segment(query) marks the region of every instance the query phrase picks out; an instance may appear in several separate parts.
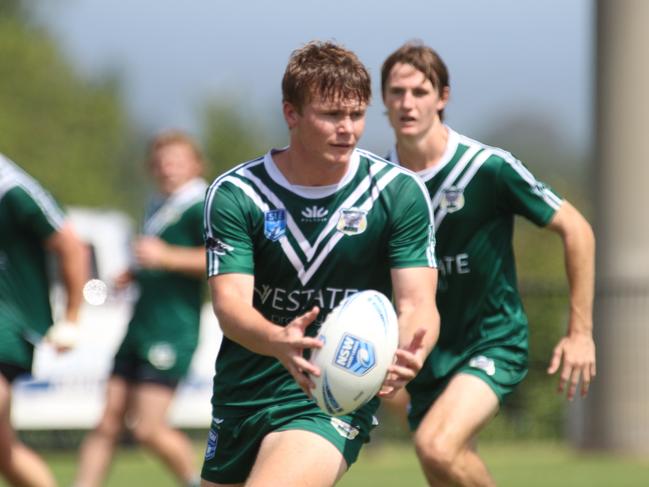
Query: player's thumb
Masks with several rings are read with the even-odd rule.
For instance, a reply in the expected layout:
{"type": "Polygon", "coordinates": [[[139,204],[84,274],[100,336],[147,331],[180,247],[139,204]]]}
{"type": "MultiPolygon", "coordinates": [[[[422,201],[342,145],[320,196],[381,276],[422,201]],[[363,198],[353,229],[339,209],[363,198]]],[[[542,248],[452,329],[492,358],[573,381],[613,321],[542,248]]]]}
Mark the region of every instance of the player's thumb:
{"type": "Polygon", "coordinates": [[[561,345],[557,345],[554,350],[547,371],[548,374],[554,374],[559,368],[561,362],[562,350],[561,345]]]}

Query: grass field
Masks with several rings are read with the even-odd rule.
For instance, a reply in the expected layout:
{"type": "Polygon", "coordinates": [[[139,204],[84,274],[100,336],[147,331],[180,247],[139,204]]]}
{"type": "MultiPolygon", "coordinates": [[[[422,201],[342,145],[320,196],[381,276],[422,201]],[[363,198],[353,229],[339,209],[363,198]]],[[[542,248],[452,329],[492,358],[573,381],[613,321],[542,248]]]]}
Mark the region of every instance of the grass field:
{"type": "MultiPolygon", "coordinates": [[[[480,449],[500,487],[649,487],[649,458],[633,459],[601,454],[580,454],[560,444],[548,443],[485,443],[480,449]]],[[[366,448],[359,461],[348,473],[338,486],[345,487],[417,487],[426,485],[416,460],[407,443],[396,443],[388,445],[384,443],[378,446],[366,448]]],[[[106,487],[154,486],[172,487],[176,485],[164,469],[154,458],[138,449],[125,448],[120,450],[115,461],[106,487]]],[[[74,452],[50,452],[44,454],[62,487],[70,486],[74,475],[76,456],[74,452]]],[[[203,445],[196,445],[197,451],[202,449],[203,445]]]]}

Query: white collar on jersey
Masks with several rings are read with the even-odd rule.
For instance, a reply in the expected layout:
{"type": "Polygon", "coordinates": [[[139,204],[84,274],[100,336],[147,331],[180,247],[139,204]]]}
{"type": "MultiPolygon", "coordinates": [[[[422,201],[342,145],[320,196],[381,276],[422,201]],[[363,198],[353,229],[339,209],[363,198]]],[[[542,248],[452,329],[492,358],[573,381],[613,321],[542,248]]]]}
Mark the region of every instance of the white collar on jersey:
{"type": "Polygon", "coordinates": [[[272,149],[265,154],[264,159],[264,167],[270,176],[276,183],[299,196],[309,199],[318,199],[330,196],[348,184],[354,177],[358,169],[360,161],[360,153],[355,148],[350,158],[347,172],[339,182],[331,185],[321,186],[307,186],[291,184],[281,172],[273,160],[272,155],[288,149],[288,146],[281,149],[272,149]]]}
{"type": "MultiPolygon", "coordinates": [[[[448,131],[448,138],[445,150],[438,163],[431,167],[418,172],[417,173],[420,178],[424,181],[428,181],[441,171],[451,160],[456,152],[460,141],[460,135],[448,126],[445,125],[448,131]]],[[[388,154],[388,160],[396,164],[401,165],[398,155],[396,144],[394,145],[388,154]]]]}

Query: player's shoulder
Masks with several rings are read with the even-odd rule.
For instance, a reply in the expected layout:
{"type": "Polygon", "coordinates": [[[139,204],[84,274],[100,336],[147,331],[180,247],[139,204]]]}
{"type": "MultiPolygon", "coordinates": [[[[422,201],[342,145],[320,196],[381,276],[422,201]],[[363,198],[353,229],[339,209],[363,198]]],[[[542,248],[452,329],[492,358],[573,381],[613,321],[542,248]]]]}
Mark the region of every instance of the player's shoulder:
{"type": "Polygon", "coordinates": [[[470,148],[477,148],[479,152],[485,160],[485,165],[489,166],[498,167],[506,164],[510,165],[515,164],[520,164],[520,161],[509,151],[505,149],[487,144],[462,134],[458,134],[459,138],[459,143],[470,148]]]}
{"type": "Polygon", "coordinates": [[[406,168],[395,162],[364,149],[356,148],[355,150],[359,155],[362,162],[363,160],[368,171],[374,178],[388,177],[391,179],[410,180],[416,183],[419,179],[416,173],[406,168]]]}
{"type": "Polygon", "coordinates": [[[12,196],[11,197],[22,199],[43,200],[48,200],[52,199],[48,192],[32,177],[10,159],[2,154],[0,154],[0,198],[12,196]]]}
{"type": "Polygon", "coordinates": [[[428,198],[428,192],[421,178],[414,172],[402,166],[396,162],[390,161],[369,151],[357,148],[356,150],[369,168],[368,171],[370,175],[375,181],[375,183],[380,190],[387,189],[387,193],[398,199],[404,199],[404,197],[414,197],[419,193],[427,202],[428,198]]]}
{"type": "Polygon", "coordinates": [[[222,204],[232,201],[252,200],[256,201],[260,199],[258,186],[262,184],[259,179],[259,167],[263,166],[265,155],[250,160],[237,165],[218,176],[214,179],[207,189],[205,197],[205,207],[208,212],[214,205],[214,201],[217,200],[222,204]]]}

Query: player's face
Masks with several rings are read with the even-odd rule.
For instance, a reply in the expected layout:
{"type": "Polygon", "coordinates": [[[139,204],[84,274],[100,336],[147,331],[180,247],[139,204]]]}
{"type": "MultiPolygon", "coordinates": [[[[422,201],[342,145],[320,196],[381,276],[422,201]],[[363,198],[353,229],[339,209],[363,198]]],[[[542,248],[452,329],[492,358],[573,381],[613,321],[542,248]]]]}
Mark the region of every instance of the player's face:
{"type": "Polygon", "coordinates": [[[291,146],[299,145],[300,151],[309,156],[309,160],[337,164],[347,164],[364,130],[367,104],[356,99],[349,99],[337,98],[333,100],[324,100],[319,96],[315,96],[304,105],[300,113],[289,103],[285,103],[284,108],[285,116],[291,132],[291,146]]]}
{"type": "Polygon", "coordinates": [[[151,170],[153,177],[157,184],[159,190],[164,194],[170,194],[187,182],[196,177],[201,173],[201,163],[197,161],[191,148],[185,144],[179,143],[173,143],[162,147],[158,149],[151,164],[151,170]]]}
{"type": "Polygon", "coordinates": [[[391,70],[388,77],[383,97],[388,113],[389,121],[398,137],[418,137],[425,136],[434,125],[440,122],[438,111],[444,108],[448,100],[448,91],[441,95],[423,73],[410,64],[397,63],[391,70]]]}

